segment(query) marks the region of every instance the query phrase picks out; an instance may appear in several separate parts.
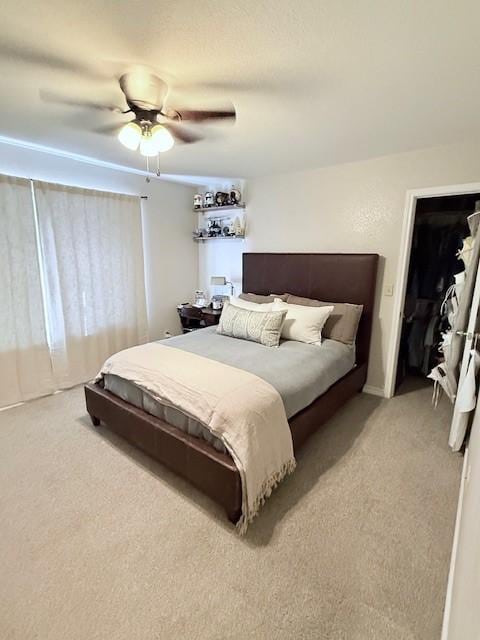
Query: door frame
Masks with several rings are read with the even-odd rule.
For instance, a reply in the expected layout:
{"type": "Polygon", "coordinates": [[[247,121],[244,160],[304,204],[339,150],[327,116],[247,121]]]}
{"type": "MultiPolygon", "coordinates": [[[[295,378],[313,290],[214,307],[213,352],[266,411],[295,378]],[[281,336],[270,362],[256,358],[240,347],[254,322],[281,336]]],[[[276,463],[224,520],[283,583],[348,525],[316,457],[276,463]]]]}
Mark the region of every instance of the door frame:
{"type": "Polygon", "coordinates": [[[384,392],[386,397],[390,399],[394,395],[403,316],[403,311],[405,299],[415,219],[416,202],[421,198],[457,195],[463,195],[480,192],[480,182],[472,183],[408,190],[406,196],[403,218],[399,260],[397,270],[396,283],[393,310],[392,337],[387,367],[384,392]]]}

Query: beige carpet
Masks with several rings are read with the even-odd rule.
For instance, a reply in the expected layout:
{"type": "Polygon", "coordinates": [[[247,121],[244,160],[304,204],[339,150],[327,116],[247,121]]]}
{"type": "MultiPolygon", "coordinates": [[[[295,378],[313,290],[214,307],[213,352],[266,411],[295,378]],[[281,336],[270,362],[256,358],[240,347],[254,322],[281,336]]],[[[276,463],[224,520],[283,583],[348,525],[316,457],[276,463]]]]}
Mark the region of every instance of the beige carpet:
{"type": "Polygon", "coordinates": [[[75,389],[0,413],[0,639],[5,640],[65,640],[262,639],[435,640],[439,638],[462,459],[447,451],[448,406],[444,403],[436,413],[431,409],[429,389],[410,390],[390,401],[359,394],[318,433],[300,457],[297,471],[276,491],[244,540],[238,537],[220,509],[185,483],[102,429],[96,431],[85,417],[82,389],[75,389]]]}

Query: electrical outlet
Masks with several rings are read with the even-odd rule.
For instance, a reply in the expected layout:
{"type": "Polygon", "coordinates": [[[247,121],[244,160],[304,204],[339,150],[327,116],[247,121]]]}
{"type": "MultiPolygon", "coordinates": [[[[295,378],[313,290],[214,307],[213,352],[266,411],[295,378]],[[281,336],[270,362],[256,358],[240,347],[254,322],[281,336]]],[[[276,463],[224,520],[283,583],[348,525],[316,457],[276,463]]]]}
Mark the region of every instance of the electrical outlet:
{"type": "Polygon", "coordinates": [[[389,297],[393,296],[393,291],[394,289],[393,284],[388,284],[384,286],[384,295],[389,297]]]}

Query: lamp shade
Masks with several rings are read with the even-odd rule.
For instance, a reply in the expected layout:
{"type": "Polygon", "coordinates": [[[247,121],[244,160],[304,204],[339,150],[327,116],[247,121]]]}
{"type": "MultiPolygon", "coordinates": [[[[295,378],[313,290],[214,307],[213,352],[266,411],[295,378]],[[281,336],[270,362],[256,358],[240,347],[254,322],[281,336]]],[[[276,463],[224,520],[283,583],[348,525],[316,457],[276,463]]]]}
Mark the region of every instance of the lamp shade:
{"type": "Polygon", "coordinates": [[[164,126],[160,125],[156,125],[151,129],[152,139],[155,147],[158,152],[163,152],[167,151],[172,148],[174,144],[174,140],[171,134],[164,126]]]}
{"type": "Polygon", "coordinates": [[[142,131],[140,126],[134,122],[131,122],[122,127],[118,135],[119,141],[126,147],[132,150],[136,150],[138,148],[142,135],[142,131]]]}
{"type": "Polygon", "coordinates": [[[155,145],[153,138],[150,136],[142,136],[140,143],[140,153],[144,156],[153,156],[157,155],[158,151],[155,145]]]}

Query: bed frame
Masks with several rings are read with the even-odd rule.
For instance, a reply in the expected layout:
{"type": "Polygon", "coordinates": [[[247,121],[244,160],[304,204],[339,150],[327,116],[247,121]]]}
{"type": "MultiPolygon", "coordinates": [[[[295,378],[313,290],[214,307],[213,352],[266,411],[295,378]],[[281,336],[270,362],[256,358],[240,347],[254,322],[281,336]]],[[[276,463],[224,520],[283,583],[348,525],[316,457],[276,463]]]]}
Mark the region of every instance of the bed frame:
{"type": "MultiPolygon", "coordinates": [[[[364,308],[356,339],[356,354],[357,366],[333,385],[320,397],[289,420],[295,451],[356,392],[360,391],[366,382],[378,261],[378,254],[305,254],[283,253],[244,253],[243,258],[243,291],[260,294],[285,293],[332,302],[346,302],[362,304],[364,308]]],[[[87,384],[85,388],[87,410],[95,426],[103,422],[110,429],[187,480],[225,508],[229,519],[236,523],[241,513],[242,494],[240,476],[232,459],[228,454],[220,453],[203,440],[193,437],[124,401],[97,385],[87,384]]]]}

